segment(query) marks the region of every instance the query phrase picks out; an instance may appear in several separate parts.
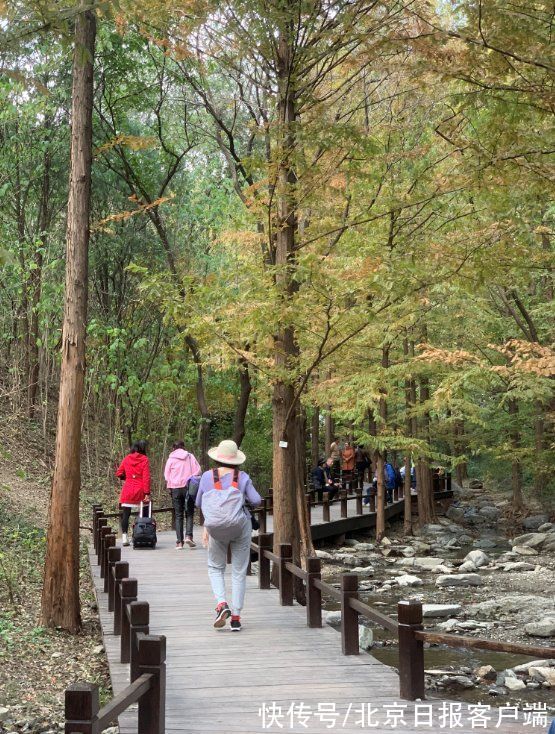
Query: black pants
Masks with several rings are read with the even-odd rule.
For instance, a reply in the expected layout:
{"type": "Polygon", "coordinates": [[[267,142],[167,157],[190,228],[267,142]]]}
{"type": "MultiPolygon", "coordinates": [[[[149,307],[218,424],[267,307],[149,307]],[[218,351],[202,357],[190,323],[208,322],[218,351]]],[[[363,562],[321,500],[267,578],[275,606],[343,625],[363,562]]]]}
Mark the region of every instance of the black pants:
{"type": "Polygon", "coordinates": [[[364,476],[366,465],[363,461],[362,463],[357,462],[356,467],[357,481],[357,485],[358,489],[362,490],[364,482],[364,476]]]}
{"type": "MultiPolygon", "coordinates": [[[[127,506],[123,506],[125,507],[121,507],[121,528],[123,534],[128,532],[130,517],[135,508],[127,506]]],[[[143,506],[143,516],[148,516],[148,504],[143,506]]]]}
{"type": "Polygon", "coordinates": [[[183,524],[184,514],[186,521],[185,535],[192,538],[193,532],[194,510],[194,500],[187,497],[187,488],[171,488],[172,501],[175,512],[175,521],[177,542],[184,542],[183,524]]]}

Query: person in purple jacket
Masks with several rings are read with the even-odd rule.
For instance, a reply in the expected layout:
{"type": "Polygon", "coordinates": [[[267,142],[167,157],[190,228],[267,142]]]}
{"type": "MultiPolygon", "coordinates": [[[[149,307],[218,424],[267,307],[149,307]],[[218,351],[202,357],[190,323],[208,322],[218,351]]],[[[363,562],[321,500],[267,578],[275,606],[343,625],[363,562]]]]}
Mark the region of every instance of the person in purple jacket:
{"type": "Polygon", "coordinates": [[[215,463],[215,468],[203,473],[196,497],[196,505],[202,510],[205,520],[203,542],[208,548],[208,573],[217,606],[214,628],[225,627],[227,619],[231,618],[231,631],[241,631],[241,612],[243,607],[246,587],[246,576],[249,562],[252,527],[250,514],[245,506],[246,502],[257,507],[262,501],[248,474],[238,468],[247,458],[239,449],[234,441],[226,440],[208,451],[208,455],[215,463]],[[230,608],[226,600],[225,573],[228,546],[231,550],[232,583],[230,608]]]}

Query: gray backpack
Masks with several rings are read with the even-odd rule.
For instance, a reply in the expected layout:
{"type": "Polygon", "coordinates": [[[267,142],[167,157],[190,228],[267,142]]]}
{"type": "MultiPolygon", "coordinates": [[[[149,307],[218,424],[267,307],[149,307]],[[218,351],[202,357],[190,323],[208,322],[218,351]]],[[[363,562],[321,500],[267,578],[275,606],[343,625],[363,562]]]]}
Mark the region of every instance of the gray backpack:
{"type": "Polygon", "coordinates": [[[228,489],[223,489],[219,475],[218,470],[214,468],[213,473],[214,487],[202,494],[202,511],[204,518],[204,525],[212,537],[223,542],[228,542],[237,538],[243,533],[246,524],[250,523],[244,507],[244,497],[238,486],[239,470],[235,469],[233,474],[232,483],[228,489]]]}

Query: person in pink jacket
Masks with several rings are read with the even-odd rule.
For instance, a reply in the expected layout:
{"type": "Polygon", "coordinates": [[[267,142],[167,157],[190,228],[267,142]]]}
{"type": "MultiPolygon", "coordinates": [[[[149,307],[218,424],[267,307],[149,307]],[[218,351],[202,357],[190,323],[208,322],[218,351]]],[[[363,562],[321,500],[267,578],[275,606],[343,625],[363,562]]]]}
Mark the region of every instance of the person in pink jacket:
{"type": "Polygon", "coordinates": [[[183,441],[176,441],[165,465],[164,476],[170,492],[175,513],[176,537],[176,550],[184,549],[184,537],[183,518],[185,513],[186,524],[185,533],[185,543],[193,549],[196,545],[193,540],[194,498],[188,497],[187,485],[190,478],[200,474],[201,468],[193,454],[185,450],[185,445],[183,441]]]}

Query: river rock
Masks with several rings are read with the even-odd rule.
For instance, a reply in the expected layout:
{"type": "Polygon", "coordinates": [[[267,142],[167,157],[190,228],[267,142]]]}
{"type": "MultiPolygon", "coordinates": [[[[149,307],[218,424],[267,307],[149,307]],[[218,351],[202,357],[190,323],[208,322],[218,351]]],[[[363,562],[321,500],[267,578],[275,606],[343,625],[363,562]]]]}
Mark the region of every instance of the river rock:
{"type": "Polygon", "coordinates": [[[353,555],[346,555],[342,556],[336,556],[336,559],[340,559],[342,564],[350,568],[357,567],[361,562],[361,558],[353,555]]]}
{"type": "Polygon", "coordinates": [[[421,529],[421,534],[426,535],[435,535],[444,533],[445,529],[442,525],[438,524],[425,524],[421,529]]]}
{"type": "Polygon", "coordinates": [[[389,538],[385,537],[380,541],[380,545],[385,547],[390,546],[392,545],[392,541],[389,538]]]}
{"type": "Polygon", "coordinates": [[[507,572],[520,571],[534,571],[536,567],[532,564],[522,561],[518,561],[514,562],[508,562],[503,564],[503,570],[507,572]]]}
{"type": "Polygon", "coordinates": [[[374,544],[367,542],[357,542],[357,544],[355,548],[356,551],[371,551],[375,549],[375,548],[374,544]]]}
{"type": "Polygon", "coordinates": [[[411,546],[406,546],[401,549],[401,553],[405,558],[414,557],[416,554],[416,550],[411,546]]]}
{"type": "Polygon", "coordinates": [[[455,522],[461,522],[464,517],[464,509],[461,507],[459,507],[452,505],[447,509],[446,516],[455,522]]]}
{"type": "Polygon", "coordinates": [[[555,533],[555,523],[550,522],[546,522],[537,528],[538,532],[545,533],[555,533]]]}
{"type": "Polygon", "coordinates": [[[323,614],[324,621],[328,624],[332,626],[336,626],[341,624],[341,611],[324,611],[323,614]]]}
{"type": "Polygon", "coordinates": [[[548,540],[543,544],[542,549],[544,552],[549,553],[555,552],[555,534],[550,533],[548,536],[548,540]]]}
{"type": "Polygon", "coordinates": [[[412,575],[406,574],[396,578],[397,584],[402,587],[409,587],[423,585],[423,581],[419,577],[412,575]]]}
{"type": "Polygon", "coordinates": [[[458,540],[459,544],[463,546],[466,545],[470,544],[472,541],[472,537],[464,533],[463,534],[458,536],[458,540]]]}
{"type": "Polygon", "coordinates": [[[442,678],[440,680],[443,685],[448,688],[458,688],[465,689],[474,688],[474,684],[472,680],[467,676],[454,676],[445,676],[442,678]]]}
{"type": "Polygon", "coordinates": [[[515,692],[526,688],[526,684],[520,679],[516,678],[506,677],[505,679],[504,686],[511,692],[515,692]]]}
{"type": "Polygon", "coordinates": [[[516,554],[523,556],[534,556],[538,555],[538,551],[532,547],[515,545],[512,549],[516,554]]]}
{"type": "Polygon", "coordinates": [[[423,617],[426,618],[449,617],[458,614],[462,609],[461,605],[457,604],[422,604],[423,617]]]}
{"type": "Polygon", "coordinates": [[[546,514],[539,514],[525,518],[522,523],[523,528],[527,530],[536,530],[542,525],[549,521],[549,516],[546,514]]]}
{"type": "Polygon", "coordinates": [[[437,624],[438,629],[440,629],[445,632],[450,633],[454,632],[457,629],[458,621],[459,620],[452,618],[444,621],[437,624]]]}
{"type": "Polygon", "coordinates": [[[530,667],[555,667],[555,659],[544,659],[542,660],[538,660],[532,661],[522,664],[515,666],[511,669],[516,673],[528,673],[530,667]]]}
{"type": "Polygon", "coordinates": [[[444,563],[444,559],[440,557],[424,557],[418,556],[414,558],[414,565],[419,566],[423,568],[432,568],[440,564],[444,563]]]}
{"type": "Polygon", "coordinates": [[[484,551],[480,550],[473,550],[466,555],[464,559],[465,562],[469,561],[473,563],[477,568],[489,565],[490,559],[484,551]]]}
{"type": "Polygon", "coordinates": [[[359,624],[359,645],[360,649],[365,650],[370,649],[373,645],[373,630],[370,628],[359,624]]]}
{"type": "Polygon", "coordinates": [[[533,667],[533,666],[529,668],[528,673],[535,681],[542,683],[548,683],[549,687],[555,687],[555,669],[547,667],[533,667]]]}
{"type": "Polygon", "coordinates": [[[553,637],[555,636],[555,616],[549,616],[541,619],[537,622],[532,622],[525,625],[525,631],[527,635],[540,637],[544,638],[553,637]]]}
{"type": "Polygon", "coordinates": [[[10,712],[10,709],[4,706],[0,706],[0,722],[1,722],[5,721],[8,717],[10,712]]]}
{"type": "Polygon", "coordinates": [[[315,553],[317,557],[323,560],[333,560],[334,556],[330,553],[326,551],[322,550],[316,550],[315,553]]]}
{"type": "Polygon", "coordinates": [[[443,587],[476,586],[482,586],[485,582],[478,574],[468,573],[469,574],[451,575],[440,575],[436,580],[436,586],[443,587]]]}
{"type": "Polygon", "coordinates": [[[500,516],[501,512],[497,507],[491,505],[487,505],[479,508],[479,515],[485,518],[489,522],[497,522],[500,516]]]}
{"type": "Polygon", "coordinates": [[[511,546],[524,546],[532,548],[537,548],[541,547],[548,537],[547,533],[529,533],[527,534],[521,535],[514,538],[511,542],[511,546]]]}
{"type": "Polygon", "coordinates": [[[356,567],[352,569],[352,573],[355,573],[363,577],[369,577],[374,575],[375,571],[375,570],[372,566],[368,566],[366,567],[356,567]]]}
{"type": "Polygon", "coordinates": [[[471,573],[476,571],[477,570],[477,566],[470,560],[466,561],[465,561],[459,566],[458,571],[462,572],[463,573],[471,573]]]}
{"type": "Polygon", "coordinates": [[[427,543],[423,542],[419,540],[410,541],[413,548],[415,549],[416,553],[423,554],[429,552],[431,549],[431,545],[427,543]]]}
{"type": "Polygon", "coordinates": [[[494,549],[497,545],[497,541],[490,538],[481,538],[473,541],[473,547],[478,549],[489,550],[494,549]]]}
{"type": "Polygon", "coordinates": [[[483,483],[481,480],[474,479],[470,480],[469,485],[468,485],[470,489],[482,489],[483,487],[483,483]]]}
{"type": "Polygon", "coordinates": [[[442,564],[437,565],[432,568],[432,573],[437,574],[449,574],[453,573],[453,569],[452,568],[442,564]]]}
{"type": "Polygon", "coordinates": [[[481,679],[487,681],[493,681],[497,679],[497,674],[493,666],[489,665],[485,665],[478,668],[474,671],[475,675],[481,679]]]}

